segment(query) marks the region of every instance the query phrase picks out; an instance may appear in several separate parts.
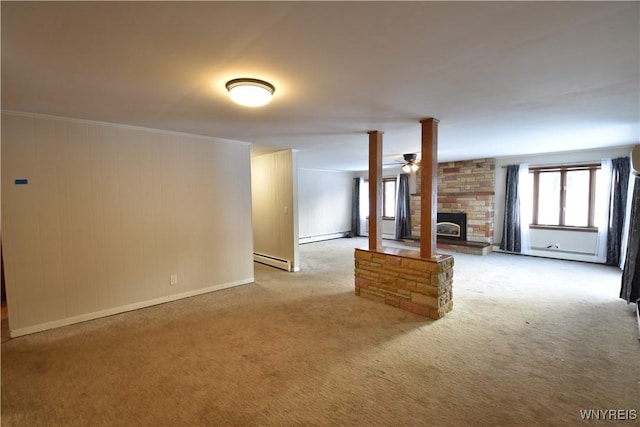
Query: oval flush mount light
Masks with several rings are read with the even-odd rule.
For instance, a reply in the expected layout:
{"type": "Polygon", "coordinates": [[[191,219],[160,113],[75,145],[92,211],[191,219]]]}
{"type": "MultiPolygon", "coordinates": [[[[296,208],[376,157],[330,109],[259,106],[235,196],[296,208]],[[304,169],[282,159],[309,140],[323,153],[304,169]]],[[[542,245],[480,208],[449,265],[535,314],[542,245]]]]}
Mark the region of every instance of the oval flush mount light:
{"type": "Polygon", "coordinates": [[[265,105],[269,103],[276,88],[268,82],[256,79],[248,78],[239,78],[231,80],[226,83],[226,87],[229,93],[230,98],[235,102],[243,106],[256,107],[265,105]]]}

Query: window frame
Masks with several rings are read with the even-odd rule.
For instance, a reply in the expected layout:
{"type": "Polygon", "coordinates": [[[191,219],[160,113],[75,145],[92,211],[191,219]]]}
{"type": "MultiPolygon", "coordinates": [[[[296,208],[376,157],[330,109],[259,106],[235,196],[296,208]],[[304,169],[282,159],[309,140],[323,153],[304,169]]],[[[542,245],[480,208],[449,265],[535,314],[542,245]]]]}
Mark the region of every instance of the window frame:
{"type": "Polygon", "coordinates": [[[598,228],[595,224],[596,177],[596,173],[601,167],[601,163],[591,163],[587,164],[580,164],[553,166],[541,166],[529,168],[529,173],[533,174],[533,186],[532,217],[530,228],[537,229],[563,230],[576,231],[598,232],[598,228]],[[588,221],[587,226],[573,226],[565,224],[566,220],[565,216],[566,210],[566,194],[567,172],[589,170],[589,182],[588,221]],[[539,183],[540,173],[560,172],[560,184],[558,212],[558,225],[538,224],[539,193],[539,183]]]}
{"type": "Polygon", "coordinates": [[[390,178],[382,178],[382,185],[383,189],[382,194],[382,220],[395,220],[395,213],[396,209],[395,209],[397,201],[397,178],[393,178],[389,177],[390,178]],[[393,198],[394,202],[394,209],[393,216],[385,216],[385,209],[387,198],[387,193],[385,183],[387,182],[393,182],[394,184],[393,198]]]}
{"type": "MultiPolygon", "coordinates": [[[[396,220],[395,213],[396,208],[393,216],[384,216],[384,208],[387,197],[385,189],[385,182],[390,181],[394,181],[394,195],[393,193],[394,204],[397,209],[397,190],[398,192],[397,183],[397,178],[392,177],[382,178],[382,220],[396,220]]],[[[363,179],[363,184],[368,185],[369,181],[368,178],[363,179]]],[[[366,216],[367,220],[369,217],[368,212],[366,216]]]]}

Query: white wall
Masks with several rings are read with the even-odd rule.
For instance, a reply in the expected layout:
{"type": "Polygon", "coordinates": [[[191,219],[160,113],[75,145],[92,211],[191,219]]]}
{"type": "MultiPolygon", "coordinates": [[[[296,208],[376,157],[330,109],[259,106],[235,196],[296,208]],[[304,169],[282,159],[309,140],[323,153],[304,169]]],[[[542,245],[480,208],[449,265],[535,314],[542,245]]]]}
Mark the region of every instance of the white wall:
{"type": "Polygon", "coordinates": [[[2,113],[2,199],[3,245],[10,326],[13,336],[85,320],[253,281],[249,145],[224,140],[115,125],[13,113],[2,113]],[[170,275],[178,275],[178,285],[170,285],[170,275]],[[15,179],[28,179],[28,185],[15,185],[15,179]]]}
{"type": "MultiPolygon", "coordinates": [[[[588,162],[597,162],[603,159],[629,156],[632,146],[595,150],[588,150],[537,155],[498,158],[496,160],[495,199],[495,215],[494,224],[495,236],[494,240],[496,248],[500,244],[502,237],[504,213],[506,178],[506,170],[503,166],[525,163],[532,165],[565,164],[588,162]]],[[[536,229],[530,229],[531,237],[532,255],[572,260],[596,262],[596,255],[597,233],[589,232],[536,229]],[[557,244],[558,248],[547,248],[545,247],[557,244]]]]}
{"type": "Polygon", "coordinates": [[[351,230],[351,213],[354,176],[352,172],[333,171],[306,169],[298,169],[298,187],[299,243],[305,243],[344,236],[345,232],[351,230]]]}
{"type": "Polygon", "coordinates": [[[299,271],[298,240],[298,217],[296,153],[292,150],[285,150],[277,152],[251,157],[253,226],[254,236],[254,253],[289,261],[291,270],[299,271]]]}

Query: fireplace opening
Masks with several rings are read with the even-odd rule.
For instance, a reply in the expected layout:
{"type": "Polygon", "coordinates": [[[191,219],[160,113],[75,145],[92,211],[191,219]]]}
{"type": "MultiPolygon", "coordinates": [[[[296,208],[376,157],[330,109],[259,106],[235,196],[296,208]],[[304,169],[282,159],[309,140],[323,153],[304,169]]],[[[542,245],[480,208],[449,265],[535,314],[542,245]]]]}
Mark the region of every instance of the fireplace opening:
{"type": "Polygon", "coordinates": [[[439,213],[437,215],[437,238],[441,239],[462,241],[466,241],[466,223],[467,217],[466,213],[439,213]]]}

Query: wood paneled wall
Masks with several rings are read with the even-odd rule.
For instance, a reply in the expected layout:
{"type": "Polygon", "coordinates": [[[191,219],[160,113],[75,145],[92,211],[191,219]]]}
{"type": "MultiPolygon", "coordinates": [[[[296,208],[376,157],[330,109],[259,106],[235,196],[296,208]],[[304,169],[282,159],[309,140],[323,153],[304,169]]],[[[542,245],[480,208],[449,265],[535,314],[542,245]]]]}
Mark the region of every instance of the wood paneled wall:
{"type": "Polygon", "coordinates": [[[260,254],[290,261],[292,270],[299,271],[298,240],[297,172],[296,158],[294,150],[284,150],[251,158],[254,243],[254,251],[260,254]]]}

